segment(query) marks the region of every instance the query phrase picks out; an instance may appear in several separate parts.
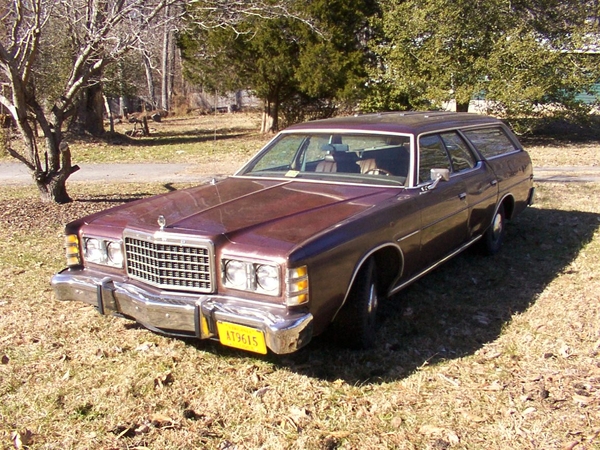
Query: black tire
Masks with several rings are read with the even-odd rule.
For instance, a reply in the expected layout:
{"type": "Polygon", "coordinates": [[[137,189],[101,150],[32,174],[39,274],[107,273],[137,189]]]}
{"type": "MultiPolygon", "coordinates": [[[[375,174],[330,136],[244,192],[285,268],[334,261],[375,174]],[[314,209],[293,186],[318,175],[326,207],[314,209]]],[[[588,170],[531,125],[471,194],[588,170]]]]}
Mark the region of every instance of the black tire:
{"type": "Polygon", "coordinates": [[[373,347],[376,343],[377,319],[377,313],[379,305],[379,298],[376,273],[376,267],[374,262],[371,258],[360,269],[354,282],[345,305],[339,313],[334,323],[335,340],[342,346],[355,349],[365,349],[373,347]]]}
{"type": "Polygon", "coordinates": [[[503,242],[506,230],[506,219],[504,205],[500,204],[496,211],[491,224],[484,234],[482,240],[482,249],[485,254],[490,255],[496,254],[500,249],[503,242]]]}

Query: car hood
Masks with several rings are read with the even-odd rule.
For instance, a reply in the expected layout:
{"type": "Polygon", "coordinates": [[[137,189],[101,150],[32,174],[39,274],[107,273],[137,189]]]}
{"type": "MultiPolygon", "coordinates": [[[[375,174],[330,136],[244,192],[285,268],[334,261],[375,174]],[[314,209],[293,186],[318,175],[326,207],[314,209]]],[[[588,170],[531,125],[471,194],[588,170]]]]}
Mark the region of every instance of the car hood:
{"type": "Polygon", "coordinates": [[[250,243],[264,247],[299,244],[313,236],[373,206],[383,199],[374,197],[397,195],[399,190],[385,187],[339,185],[293,181],[250,179],[239,177],[231,177],[218,183],[174,192],[124,205],[93,217],[89,222],[90,226],[127,228],[136,230],[155,231],[159,229],[158,220],[160,216],[164,217],[164,230],[203,236],[212,239],[220,235],[225,236],[229,241],[239,243],[250,243]]]}

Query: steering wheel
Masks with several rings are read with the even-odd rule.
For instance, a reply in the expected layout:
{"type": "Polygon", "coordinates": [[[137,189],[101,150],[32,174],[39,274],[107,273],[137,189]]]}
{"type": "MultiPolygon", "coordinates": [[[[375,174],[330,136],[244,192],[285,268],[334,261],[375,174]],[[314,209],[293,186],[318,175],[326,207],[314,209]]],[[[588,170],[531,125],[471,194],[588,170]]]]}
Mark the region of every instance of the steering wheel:
{"type": "Polygon", "coordinates": [[[372,168],[365,172],[365,174],[377,175],[381,175],[390,176],[393,175],[388,171],[384,169],[378,168],[372,168]]]}

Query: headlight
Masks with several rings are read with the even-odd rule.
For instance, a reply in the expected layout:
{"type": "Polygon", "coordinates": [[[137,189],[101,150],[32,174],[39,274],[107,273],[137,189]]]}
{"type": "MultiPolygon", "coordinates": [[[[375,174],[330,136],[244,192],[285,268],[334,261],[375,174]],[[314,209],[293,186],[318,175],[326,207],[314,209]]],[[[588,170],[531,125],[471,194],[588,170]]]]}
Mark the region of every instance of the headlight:
{"type": "Polygon", "coordinates": [[[274,296],[281,295],[280,286],[280,271],[279,266],[245,261],[224,259],[221,264],[222,270],[222,282],[226,287],[274,296]]]}
{"type": "Polygon", "coordinates": [[[117,241],[101,239],[102,238],[84,237],[83,252],[83,256],[85,261],[92,263],[114,267],[122,268],[123,266],[124,258],[121,243],[117,241]]]}
{"type": "Polygon", "coordinates": [[[257,284],[264,290],[268,292],[278,291],[280,283],[279,280],[279,272],[277,267],[268,265],[260,265],[256,267],[256,276],[257,284]]]}
{"type": "Polygon", "coordinates": [[[235,288],[245,289],[248,284],[248,276],[247,272],[250,265],[241,261],[231,260],[224,263],[225,269],[225,284],[235,288]]]}
{"type": "Polygon", "coordinates": [[[124,258],[121,244],[119,242],[111,241],[106,241],[106,250],[109,264],[118,267],[123,267],[124,258]]]}
{"type": "Polygon", "coordinates": [[[97,239],[93,238],[84,238],[84,258],[89,262],[101,264],[105,261],[105,254],[101,241],[97,239]]]}

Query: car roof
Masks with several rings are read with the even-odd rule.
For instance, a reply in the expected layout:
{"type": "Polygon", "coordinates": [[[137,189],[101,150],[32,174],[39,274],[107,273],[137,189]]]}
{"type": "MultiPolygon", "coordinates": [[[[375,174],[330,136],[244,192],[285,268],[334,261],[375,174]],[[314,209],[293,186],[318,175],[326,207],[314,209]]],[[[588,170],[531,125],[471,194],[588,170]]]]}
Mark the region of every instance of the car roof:
{"type": "Polygon", "coordinates": [[[424,133],[438,130],[458,128],[481,125],[500,124],[501,120],[491,117],[477,114],[436,111],[424,112],[409,111],[407,112],[388,112],[331,118],[306,122],[290,126],[283,131],[285,132],[302,131],[306,130],[317,131],[335,130],[344,131],[358,131],[413,134],[418,135],[424,133]]]}

